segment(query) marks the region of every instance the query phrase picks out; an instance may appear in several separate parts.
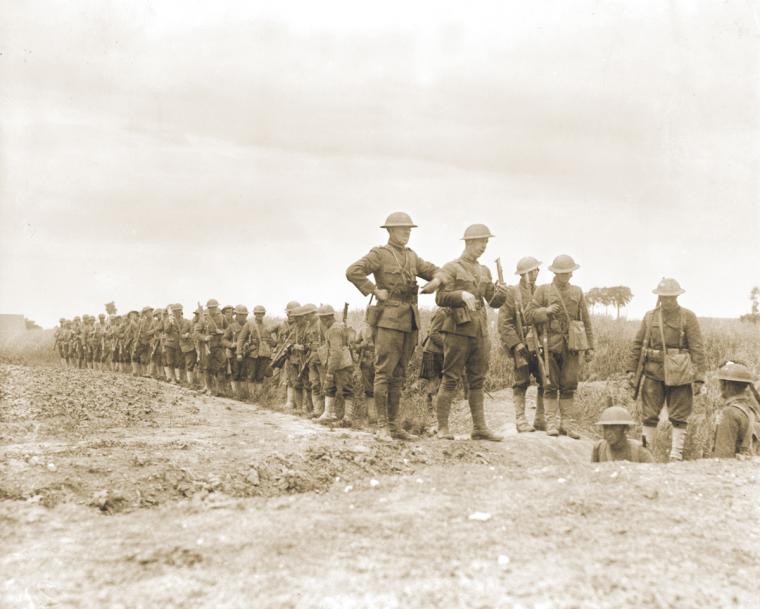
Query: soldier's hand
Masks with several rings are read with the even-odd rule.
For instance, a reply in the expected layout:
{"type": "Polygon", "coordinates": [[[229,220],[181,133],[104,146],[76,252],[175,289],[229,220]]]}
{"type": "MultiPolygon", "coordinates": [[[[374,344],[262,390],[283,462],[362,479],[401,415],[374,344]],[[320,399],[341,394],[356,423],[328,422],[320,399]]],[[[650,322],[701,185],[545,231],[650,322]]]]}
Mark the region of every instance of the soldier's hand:
{"type": "Polygon", "coordinates": [[[299,344],[293,344],[292,347],[293,350],[300,351],[304,351],[305,349],[305,347],[303,345],[299,344]]]}
{"type": "Polygon", "coordinates": [[[462,299],[467,308],[471,310],[475,310],[476,304],[476,300],[475,296],[471,293],[463,290],[462,295],[462,299]]]}
{"type": "Polygon", "coordinates": [[[498,281],[496,281],[494,285],[497,292],[501,293],[505,293],[507,290],[507,286],[504,282],[498,281]]]}
{"type": "Polygon", "coordinates": [[[382,302],[383,301],[387,300],[389,296],[388,290],[384,289],[380,289],[379,288],[375,289],[374,294],[378,301],[382,302]]]}
{"type": "Polygon", "coordinates": [[[519,343],[514,347],[514,351],[515,355],[527,352],[527,349],[525,344],[523,343],[519,343]]]}
{"type": "Polygon", "coordinates": [[[547,311],[551,314],[554,315],[558,314],[561,309],[560,305],[556,303],[553,303],[547,307],[547,311]]]}
{"type": "Polygon", "coordinates": [[[587,363],[591,362],[593,359],[595,354],[593,349],[589,349],[585,351],[584,358],[587,363]]]}
{"type": "Polygon", "coordinates": [[[442,283],[439,278],[435,278],[424,285],[421,289],[421,293],[425,294],[429,294],[435,292],[442,283]]]}
{"type": "Polygon", "coordinates": [[[628,371],[627,374],[627,380],[629,384],[632,389],[635,389],[635,385],[636,375],[634,371],[628,371]]]}

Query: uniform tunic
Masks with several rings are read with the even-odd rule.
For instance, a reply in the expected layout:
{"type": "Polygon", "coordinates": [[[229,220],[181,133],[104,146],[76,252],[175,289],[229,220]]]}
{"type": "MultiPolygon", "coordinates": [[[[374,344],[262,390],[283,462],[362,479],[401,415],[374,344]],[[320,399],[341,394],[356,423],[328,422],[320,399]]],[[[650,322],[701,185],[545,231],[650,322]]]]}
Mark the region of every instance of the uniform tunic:
{"type": "Polygon", "coordinates": [[[653,457],[650,451],[639,442],[631,439],[626,439],[626,445],[622,452],[613,451],[607,441],[602,439],[596,443],[592,450],[591,462],[625,461],[649,463],[654,461],[653,457]]]}
{"type": "Polygon", "coordinates": [[[499,311],[497,324],[500,338],[504,349],[513,358],[514,372],[513,389],[519,394],[524,394],[529,386],[531,376],[536,379],[539,394],[543,394],[543,380],[540,373],[540,367],[538,359],[542,355],[537,351],[527,351],[527,342],[526,336],[531,327],[525,316],[525,308],[533,299],[534,286],[529,283],[525,277],[521,277],[519,284],[510,288],[507,292],[505,301],[499,311]],[[526,347],[522,357],[518,357],[516,346],[521,343],[526,347]]]}
{"type": "Polygon", "coordinates": [[[642,416],[644,425],[657,426],[662,405],[667,402],[669,417],[673,425],[684,428],[693,408],[693,390],[691,384],[676,386],[666,386],[664,382],[662,335],[665,337],[666,349],[678,349],[689,352],[695,368],[695,381],[704,379],[706,363],[703,342],[697,318],[692,311],[679,306],[672,310],[658,309],[648,312],[643,319],[633,344],[629,361],[628,370],[633,372],[637,369],[642,349],[646,349],[645,353],[644,376],[641,389],[642,403],[642,416]],[[651,329],[648,343],[644,345],[647,326],[651,322],[651,329]],[[660,331],[660,315],[658,311],[662,311],[662,333],[660,331]]]}
{"type": "Polygon", "coordinates": [[[760,409],[748,395],[738,395],[728,399],[723,407],[716,415],[716,423],[714,441],[713,458],[733,458],[738,455],[749,456],[759,453],[758,442],[760,438],[760,409]]]}
{"type": "Polygon", "coordinates": [[[274,336],[275,332],[279,334],[280,328],[274,331],[268,328],[265,323],[254,318],[246,323],[238,335],[237,342],[237,353],[242,354],[244,358],[245,374],[250,381],[262,383],[267,373],[271,360],[272,350],[276,343],[274,336]]]}

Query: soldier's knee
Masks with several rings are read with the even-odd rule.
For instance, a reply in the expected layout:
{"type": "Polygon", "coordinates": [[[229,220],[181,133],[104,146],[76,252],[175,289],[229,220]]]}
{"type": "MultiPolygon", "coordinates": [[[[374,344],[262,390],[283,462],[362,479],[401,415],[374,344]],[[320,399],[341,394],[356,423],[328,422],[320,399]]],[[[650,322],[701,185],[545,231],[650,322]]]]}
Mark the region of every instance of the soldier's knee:
{"type": "Polygon", "coordinates": [[[671,425],[675,428],[681,429],[685,429],[687,426],[687,422],[679,419],[675,419],[671,417],[669,419],[671,423],[671,425]]]}
{"type": "Polygon", "coordinates": [[[643,426],[650,427],[657,427],[659,420],[659,418],[655,416],[651,416],[646,418],[642,421],[643,426]]]}

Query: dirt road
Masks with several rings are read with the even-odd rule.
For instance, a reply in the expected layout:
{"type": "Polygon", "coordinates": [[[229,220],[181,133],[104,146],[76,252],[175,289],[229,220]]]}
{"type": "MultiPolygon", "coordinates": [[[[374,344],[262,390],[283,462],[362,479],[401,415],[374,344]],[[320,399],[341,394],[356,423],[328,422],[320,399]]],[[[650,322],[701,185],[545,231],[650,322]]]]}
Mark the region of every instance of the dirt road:
{"type": "Polygon", "coordinates": [[[704,461],[664,465],[610,464],[598,467],[588,463],[591,441],[514,433],[509,392],[500,392],[486,405],[490,422],[510,433],[502,445],[465,440],[469,423],[463,403],[456,410],[453,427],[462,439],[452,442],[389,443],[361,431],[329,430],[302,419],[245,404],[203,396],[154,381],[86,371],[0,366],[0,607],[522,607],[527,608],[662,607],[757,607],[760,565],[760,463],[704,461]]]}

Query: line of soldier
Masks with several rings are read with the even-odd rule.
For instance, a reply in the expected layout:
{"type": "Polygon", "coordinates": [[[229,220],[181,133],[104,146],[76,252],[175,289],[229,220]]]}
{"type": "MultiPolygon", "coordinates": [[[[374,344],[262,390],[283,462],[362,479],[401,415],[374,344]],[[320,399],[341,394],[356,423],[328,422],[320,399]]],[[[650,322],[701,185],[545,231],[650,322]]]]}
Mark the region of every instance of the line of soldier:
{"type": "MultiPolygon", "coordinates": [[[[182,305],[171,305],[172,316],[145,308],[141,314],[131,311],[125,324],[117,318],[108,341],[108,324],[90,319],[74,323],[73,340],[61,340],[77,361],[111,362],[123,368],[130,362],[135,375],[145,366],[156,369],[162,362],[167,380],[176,381],[183,368],[191,385],[195,368],[204,371],[204,390],[217,393],[228,378],[235,396],[244,380],[254,398],[272,368],[282,368],[287,378],[287,407],[327,422],[339,420],[351,425],[356,417],[351,369],[358,353],[368,407],[368,418],[379,434],[400,440],[417,439],[400,425],[400,401],[410,359],[419,341],[418,293],[434,293],[439,308],[424,349],[433,356],[423,359],[423,377],[428,379],[429,408],[436,414],[438,439],[452,440],[448,418],[458,383],[464,382],[472,420],[471,439],[497,441],[504,439],[489,429],[484,412],[484,381],[489,365],[490,349],[486,307],[498,309],[498,336],[516,371],[513,387],[517,432],[544,431],[550,436],[580,437],[574,417],[574,401],[580,366],[594,358],[594,334],[582,288],[569,282],[579,266],[569,255],[558,255],[548,269],[555,276],[549,284],[535,285],[542,263],[529,256],[517,262],[518,286],[507,287],[500,264],[495,282],[488,267],[478,262],[493,235],[486,225],[474,223],[464,231],[462,255],[440,267],[424,260],[407,246],[414,223],[406,212],[393,212],[381,227],[389,231],[388,243],[373,249],[346,269],[346,277],[370,301],[366,313],[366,327],[357,335],[344,320],[337,322],[332,307],[288,303],[286,320],[271,330],[263,326],[263,308],[256,307],[253,320],[248,322],[245,306],[219,308],[215,300],[208,301],[206,313],[199,308],[192,323],[182,318],[182,305]],[[526,420],[525,395],[532,378],[538,386],[534,422],[526,420]],[[159,358],[154,341],[157,334],[164,337],[159,358]],[[103,336],[99,352],[90,344],[103,336]],[[416,278],[428,281],[420,290],[416,278]]],[[[674,279],[664,278],[652,292],[658,296],[657,307],[645,315],[632,347],[628,371],[631,385],[642,400],[643,448],[653,445],[659,414],[665,405],[672,425],[670,460],[681,460],[694,395],[703,392],[706,364],[702,338],[696,314],[678,305],[677,299],[684,291],[674,279]]],[[[619,411],[599,421],[605,427],[624,424],[619,411]]],[[[754,410],[747,428],[754,429],[759,418],[754,410]]]]}

